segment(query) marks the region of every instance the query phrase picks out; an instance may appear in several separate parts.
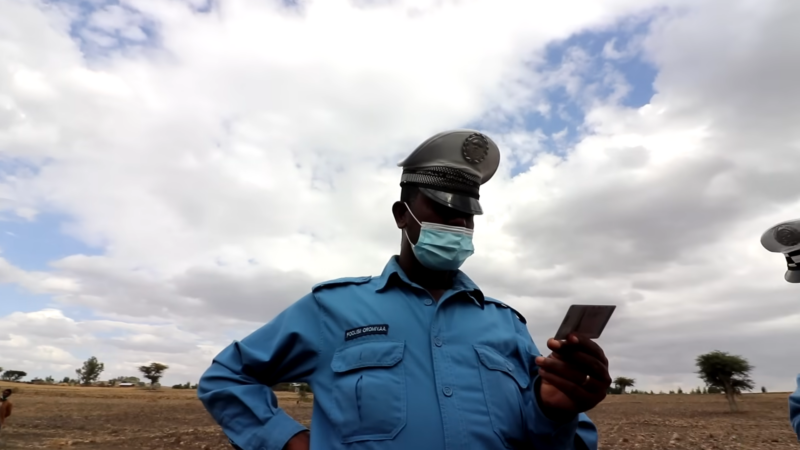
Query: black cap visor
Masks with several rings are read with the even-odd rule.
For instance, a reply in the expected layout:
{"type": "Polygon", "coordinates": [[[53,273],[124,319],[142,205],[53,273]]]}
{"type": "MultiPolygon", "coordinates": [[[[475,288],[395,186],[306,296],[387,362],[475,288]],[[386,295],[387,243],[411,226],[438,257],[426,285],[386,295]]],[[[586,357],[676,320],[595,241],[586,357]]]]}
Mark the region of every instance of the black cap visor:
{"type": "Polygon", "coordinates": [[[785,274],[785,280],[790,283],[800,283],[800,270],[787,270],[785,274]]]}
{"type": "Polygon", "coordinates": [[[470,214],[477,215],[482,215],[483,211],[479,202],[477,199],[461,194],[456,194],[432,189],[424,187],[419,187],[419,191],[432,200],[436,201],[438,203],[453,209],[470,214]]]}

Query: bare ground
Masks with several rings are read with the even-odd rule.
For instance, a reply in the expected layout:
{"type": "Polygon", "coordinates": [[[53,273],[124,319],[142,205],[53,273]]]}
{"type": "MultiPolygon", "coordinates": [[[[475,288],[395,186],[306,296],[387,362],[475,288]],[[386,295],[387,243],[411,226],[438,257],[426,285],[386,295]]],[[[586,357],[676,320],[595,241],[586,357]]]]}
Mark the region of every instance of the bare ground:
{"type": "MultiPolygon", "coordinates": [[[[0,449],[69,448],[84,450],[97,450],[230,449],[227,440],[196,398],[196,391],[166,390],[155,391],[121,388],[88,388],[20,385],[13,397],[14,413],[0,433],[0,449]]],[[[797,439],[788,422],[787,394],[751,394],[742,397],[739,414],[727,412],[727,405],[722,395],[635,395],[611,396],[590,414],[600,430],[601,448],[605,450],[718,449],[800,449],[797,439]]],[[[280,393],[281,404],[288,413],[307,426],[311,423],[311,402],[297,402],[296,395],[280,393]]]]}

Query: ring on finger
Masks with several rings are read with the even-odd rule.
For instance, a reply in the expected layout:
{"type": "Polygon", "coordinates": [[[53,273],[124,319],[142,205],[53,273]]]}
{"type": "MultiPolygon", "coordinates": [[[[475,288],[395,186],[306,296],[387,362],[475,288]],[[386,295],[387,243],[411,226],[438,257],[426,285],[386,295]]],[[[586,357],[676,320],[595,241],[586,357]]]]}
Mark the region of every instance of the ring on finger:
{"type": "Polygon", "coordinates": [[[587,374],[584,380],[581,384],[581,386],[586,386],[590,381],[591,379],[592,378],[588,375],[587,374]]]}

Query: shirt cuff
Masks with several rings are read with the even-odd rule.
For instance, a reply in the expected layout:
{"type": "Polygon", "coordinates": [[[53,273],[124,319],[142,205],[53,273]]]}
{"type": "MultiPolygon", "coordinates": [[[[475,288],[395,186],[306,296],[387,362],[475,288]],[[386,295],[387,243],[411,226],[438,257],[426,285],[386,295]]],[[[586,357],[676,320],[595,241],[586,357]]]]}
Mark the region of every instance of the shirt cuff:
{"type": "Polygon", "coordinates": [[[255,450],[282,450],[288,441],[297,434],[307,429],[288,415],[288,414],[280,408],[273,417],[259,430],[252,435],[247,440],[243,448],[255,450]]]}
{"type": "MultiPolygon", "coordinates": [[[[551,441],[564,442],[572,442],[577,431],[579,419],[578,413],[569,422],[557,422],[547,417],[541,409],[539,403],[538,395],[534,392],[534,409],[533,434],[543,436],[549,436],[551,441]]],[[[538,389],[540,383],[538,375],[533,380],[534,389],[538,389]]]]}
{"type": "Polygon", "coordinates": [[[800,440],[800,415],[797,416],[792,419],[792,426],[794,430],[797,435],[799,442],[800,440]]]}

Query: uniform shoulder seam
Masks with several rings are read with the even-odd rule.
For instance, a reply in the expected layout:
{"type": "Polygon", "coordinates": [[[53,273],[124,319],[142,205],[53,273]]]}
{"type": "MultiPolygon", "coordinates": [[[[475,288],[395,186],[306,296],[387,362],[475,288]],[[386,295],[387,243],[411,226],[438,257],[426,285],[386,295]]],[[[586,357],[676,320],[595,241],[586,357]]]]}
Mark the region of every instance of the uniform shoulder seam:
{"type": "Polygon", "coordinates": [[[342,286],[351,285],[358,285],[366,283],[373,278],[370,276],[363,276],[361,277],[348,277],[340,278],[323,282],[317,284],[312,287],[312,292],[316,293],[317,292],[324,289],[329,289],[342,286]]]}
{"type": "Polygon", "coordinates": [[[527,324],[527,321],[523,315],[518,311],[516,309],[501,301],[490,297],[485,297],[485,302],[489,302],[495,304],[500,307],[511,310],[523,324],[527,324]]]}

